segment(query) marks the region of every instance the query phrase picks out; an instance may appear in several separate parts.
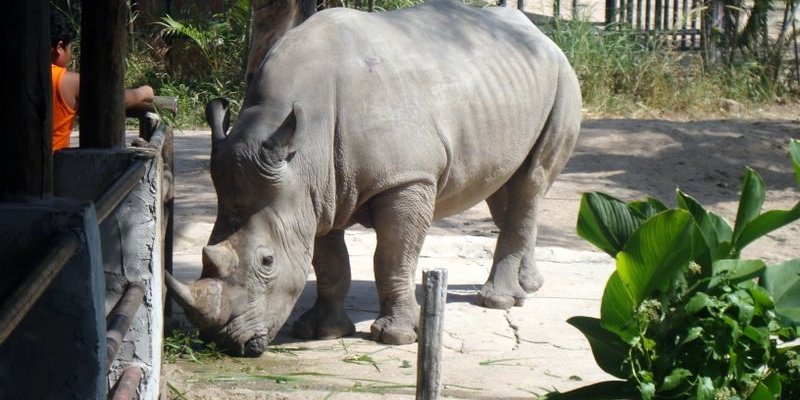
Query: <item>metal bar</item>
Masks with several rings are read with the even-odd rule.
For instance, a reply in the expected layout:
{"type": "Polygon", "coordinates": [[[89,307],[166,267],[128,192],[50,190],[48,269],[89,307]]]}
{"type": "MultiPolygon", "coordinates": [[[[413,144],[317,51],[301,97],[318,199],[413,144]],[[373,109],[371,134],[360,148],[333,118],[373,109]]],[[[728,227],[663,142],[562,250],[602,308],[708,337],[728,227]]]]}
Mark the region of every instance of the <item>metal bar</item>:
{"type": "Polygon", "coordinates": [[[672,44],[673,48],[677,48],[678,44],[678,38],[677,40],[678,30],[678,18],[679,4],[679,0],[673,0],[672,25],[672,44]]]}
{"type": "Polygon", "coordinates": [[[687,48],[687,33],[688,25],[687,27],[688,11],[688,0],[682,0],[682,24],[681,45],[681,49],[686,50],[687,48]]]}
{"type": "Polygon", "coordinates": [[[116,358],[116,355],[130,327],[133,317],[138,309],[141,305],[144,297],[145,289],[144,285],[140,282],[135,282],[129,284],[125,292],[106,319],[107,329],[106,339],[107,349],[107,357],[108,367],[110,367],[116,358]]]}
{"type": "Polygon", "coordinates": [[[634,0],[625,0],[627,1],[626,6],[626,24],[629,29],[633,28],[634,24],[634,0]]]}
{"type": "Polygon", "coordinates": [[[692,0],[692,14],[691,21],[690,25],[692,29],[692,39],[691,37],[692,44],[692,48],[697,48],[697,14],[700,14],[697,11],[697,0],[692,0]]]}
{"type": "Polygon", "coordinates": [[[145,165],[143,161],[137,160],[115,181],[95,203],[97,217],[98,223],[102,223],[133,188],[142,178],[145,173],[145,165]]]}
{"type": "Polygon", "coordinates": [[[421,336],[418,341],[417,375],[416,400],[431,400],[440,398],[442,387],[442,367],[441,359],[444,318],[447,290],[447,270],[443,269],[423,270],[423,304],[421,308],[419,325],[421,336]]]}
{"type": "Polygon", "coordinates": [[[617,9],[616,0],[606,0],[605,5],[606,3],[605,12],[605,24],[610,25],[615,22],[617,9]]]}
{"type": "Polygon", "coordinates": [[[0,345],[4,342],[34,305],[58,274],[80,247],[81,241],[76,233],[70,232],[61,232],[56,235],[48,251],[40,261],[36,263],[28,276],[11,296],[0,312],[0,345]]]}
{"type": "Polygon", "coordinates": [[[137,390],[143,376],[142,370],[137,366],[131,366],[126,368],[122,375],[115,386],[112,400],[132,400],[136,398],[137,390]]]}
{"type": "Polygon", "coordinates": [[[643,31],[642,20],[642,0],[636,0],[636,29],[641,31],[642,29],[643,31]]]}
{"type": "Polygon", "coordinates": [[[662,18],[661,14],[662,10],[662,0],[655,0],[654,12],[655,20],[655,25],[654,30],[659,32],[662,28],[662,18]]]}

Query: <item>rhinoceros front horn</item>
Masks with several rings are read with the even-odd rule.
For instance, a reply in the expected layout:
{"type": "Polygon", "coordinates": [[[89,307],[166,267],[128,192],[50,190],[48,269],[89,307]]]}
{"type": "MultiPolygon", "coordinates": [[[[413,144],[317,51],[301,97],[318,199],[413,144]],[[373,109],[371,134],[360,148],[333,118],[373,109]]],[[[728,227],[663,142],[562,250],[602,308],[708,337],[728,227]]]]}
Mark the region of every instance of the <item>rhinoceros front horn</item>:
{"type": "Polygon", "coordinates": [[[184,284],[173,277],[170,273],[165,271],[165,281],[166,285],[177,301],[185,308],[194,308],[195,300],[193,295],[189,286],[184,284]]]}
{"type": "Polygon", "coordinates": [[[205,116],[212,133],[212,156],[216,148],[217,148],[223,143],[226,138],[227,133],[230,123],[230,113],[229,108],[230,102],[224,98],[215,98],[207,103],[205,109],[205,116]]]}
{"type": "Polygon", "coordinates": [[[230,308],[223,289],[222,281],[215,279],[201,279],[189,285],[183,284],[166,271],[165,274],[165,283],[174,296],[176,300],[184,309],[188,317],[198,328],[203,329],[223,324],[228,318],[230,314],[230,308]]]}

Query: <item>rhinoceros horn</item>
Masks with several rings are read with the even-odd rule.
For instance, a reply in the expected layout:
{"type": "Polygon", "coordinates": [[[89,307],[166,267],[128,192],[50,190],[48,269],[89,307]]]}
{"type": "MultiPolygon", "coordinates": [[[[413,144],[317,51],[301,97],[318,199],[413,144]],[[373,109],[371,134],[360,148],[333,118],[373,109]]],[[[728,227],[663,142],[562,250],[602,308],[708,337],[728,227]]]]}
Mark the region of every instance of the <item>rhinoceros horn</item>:
{"type": "Polygon", "coordinates": [[[224,241],[215,245],[205,246],[202,251],[203,263],[203,278],[225,278],[234,269],[238,266],[238,257],[229,241],[224,241]]]}
{"type": "Polygon", "coordinates": [[[206,120],[210,127],[212,134],[212,157],[216,150],[223,143],[227,136],[227,132],[230,124],[230,115],[229,106],[230,102],[224,98],[214,98],[206,104],[205,111],[206,120]]]}
{"type": "Polygon", "coordinates": [[[184,284],[176,279],[169,273],[165,271],[165,282],[168,288],[173,294],[176,300],[183,307],[190,319],[198,328],[203,329],[207,327],[218,325],[227,321],[230,314],[230,307],[223,291],[223,284],[221,280],[215,279],[201,279],[189,285],[184,284]]]}
{"type": "Polygon", "coordinates": [[[195,300],[190,287],[175,279],[169,272],[165,271],[165,281],[166,285],[178,302],[185,308],[194,308],[195,300]]]}

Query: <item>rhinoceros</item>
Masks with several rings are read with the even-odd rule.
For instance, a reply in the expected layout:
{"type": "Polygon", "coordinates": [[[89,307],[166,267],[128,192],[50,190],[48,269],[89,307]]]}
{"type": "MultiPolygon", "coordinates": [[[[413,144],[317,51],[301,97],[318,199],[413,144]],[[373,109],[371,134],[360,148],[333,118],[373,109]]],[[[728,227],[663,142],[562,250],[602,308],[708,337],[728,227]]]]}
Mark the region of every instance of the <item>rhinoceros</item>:
{"type": "Polygon", "coordinates": [[[312,266],[316,275],[316,303],[293,324],[293,334],[300,338],[335,338],[355,333],[343,305],[352,279],[343,230],[357,223],[375,230],[374,276],[380,303],[378,317],[371,326],[371,338],[391,345],[415,342],[419,308],[414,295],[414,279],[419,252],[432,221],[459,213],[485,199],[499,231],[491,273],[476,298],[479,305],[503,310],[523,303],[527,293],[537,290],[544,281],[534,261],[538,205],[571,154],[579,132],[582,103],[578,80],[564,53],[520,12],[506,8],[475,9],[456,0],[433,0],[406,10],[372,14],[340,8],[322,11],[286,33],[264,58],[245,96],[239,116],[228,134],[227,101],[216,99],[207,105],[207,118],[212,131],[211,173],[218,199],[217,219],[202,255],[202,277],[188,286],[168,276],[168,285],[202,335],[236,354],[258,356],[286,321],[306,282],[312,266]]]}

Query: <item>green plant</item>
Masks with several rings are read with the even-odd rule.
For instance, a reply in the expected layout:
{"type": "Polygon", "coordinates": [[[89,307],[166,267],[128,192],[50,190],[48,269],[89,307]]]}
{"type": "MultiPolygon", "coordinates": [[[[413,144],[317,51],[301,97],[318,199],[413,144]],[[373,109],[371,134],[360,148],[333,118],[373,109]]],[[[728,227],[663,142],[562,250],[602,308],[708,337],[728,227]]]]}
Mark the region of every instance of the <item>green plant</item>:
{"type": "MultiPolygon", "coordinates": [[[[605,371],[622,380],[604,382],[565,393],[551,393],[549,399],[624,398],[659,399],[751,399],[800,398],[800,357],[796,340],[798,336],[797,324],[800,319],[800,258],[768,267],[762,260],[743,260],[739,258],[742,249],[760,237],[800,218],[800,201],[792,209],[761,212],[765,194],[764,182],[756,172],[747,167],[735,223],[732,227],[724,218],[703,208],[696,200],[681,191],[677,192],[677,208],[670,208],[654,198],[627,203],[601,193],[586,193],[582,199],[577,226],[578,234],[616,259],[616,270],[609,279],[602,297],[600,318],[574,317],[567,320],[587,337],[598,365],[605,371]]],[[[800,141],[791,140],[789,150],[796,177],[800,185],[800,141]]]]}
{"type": "Polygon", "coordinates": [[[195,362],[201,362],[223,358],[224,356],[216,347],[215,343],[207,343],[200,339],[197,331],[191,331],[187,332],[179,330],[173,330],[172,334],[164,338],[164,360],[170,363],[174,363],[179,359],[188,359],[195,362]]]}

